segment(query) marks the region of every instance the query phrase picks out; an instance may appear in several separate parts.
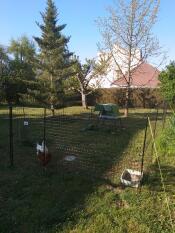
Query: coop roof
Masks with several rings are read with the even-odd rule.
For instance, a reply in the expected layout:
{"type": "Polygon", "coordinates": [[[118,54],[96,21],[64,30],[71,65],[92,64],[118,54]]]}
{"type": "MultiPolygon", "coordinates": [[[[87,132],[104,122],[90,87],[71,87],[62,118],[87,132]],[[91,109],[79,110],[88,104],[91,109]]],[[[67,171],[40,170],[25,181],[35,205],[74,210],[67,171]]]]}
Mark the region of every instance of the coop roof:
{"type": "Polygon", "coordinates": [[[95,111],[101,112],[102,113],[103,111],[103,114],[117,116],[119,113],[119,109],[117,105],[116,104],[108,103],[106,104],[96,104],[95,109],[95,111]]]}

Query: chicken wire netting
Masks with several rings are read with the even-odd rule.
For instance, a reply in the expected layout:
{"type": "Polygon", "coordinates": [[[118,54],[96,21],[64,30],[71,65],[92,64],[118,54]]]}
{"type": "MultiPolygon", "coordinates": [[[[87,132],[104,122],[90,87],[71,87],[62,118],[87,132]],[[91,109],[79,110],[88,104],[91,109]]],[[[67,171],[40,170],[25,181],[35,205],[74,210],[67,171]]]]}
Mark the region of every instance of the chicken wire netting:
{"type": "MultiPolygon", "coordinates": [[[[29,161],[37,166],[42,166],[42,162],[38,160],[36,147],[38,143],[40,145],[44,141],[52,158],[45,167],[49,170],[71,173],[84,173],[89,176],[108,178],[114,182],[119,182],[121,174],[124,169],[132,169],[140,171],[142,168],[142,161],[144,170],[148,170],[153,160],[152,153],[153,155],[150,133],[147,131],[146,139],[146,143],[144,148],[145,129],[147,118],[147,112],[140,114],[136,114],[126,119],[122,115],[116,119],[100,119],[98,115],[91,109],[82,112],[78,111],[77,112],[65,109],[55,110],[54,115],[51,109],[23,107],[13,107],[13,125],[14,147],[14,158],[16,164],[22,167],[26,156],[29,161]]],[[[150,114],[152,118],[152,123],[154,127],[163,122],[163,112],[156,113],[156,110],[151,110],[150,114]]]]}
{"type": "MultiPolygon", "coordinates": [[[[160,201],[161,205],[166,206],[165,199],[169,197],[169,207],[173,214],[174,203],[173,196],[174,169],[174,165],[170,164],[168,159],[166,165],[162,158],[159,162],[161,166],[160,170],[155,155],[153,140],[148,125],[147,117],[149,115],[154,138],[160,135],[163,128],[166,128],[166,118],[168,119],[171,113],[165,114],[164,110],[159,110],[155,109],[142,111],[142,112],[131,110],[128,118],[124,118],[121,112],[121,119],[109,120],[100,119],[98,115],[91,109],[81,112],[80,110],[76,111],[70,108],[55,110],[54,117],[50,109],[25,107],[13,107],[12,116],[13,152],[14,166],[17,172],[23,174],[24,169],[26,169],[25,176],[41,177],[45,180],[51,181],[55,177],[59,177],[58,181],[64,183],[64,187],[71,185],[72,179],[76,179],[77,185],[81,185],[79,177],[85,182],[93,182],[96,184],[107,184],[110,189],[115,188],[120,191],[124,188],[120,184],[121,175],[125,169],[131,169],[137,171],[141,171],[143,162],[143,188],[149,191],[149,195],[159,193],[160,201]],[[41,146],[44,140],[51,157],[47,164],[42,164],[42,158],[37,155],[37,144],[41,146]],[[166,198],[164,197],[163,188],[164,184],[166,192],[166,198]],[[160,172],[163,176],[163,186],[161,177],[160,172]],[[145,130],[147,125],[147,131],[145,130]]],[[[1,158],[1,163],[9,164],[9,139],[10,133],[9,120],[9,110],[8,106],[0,117],[1,127],[0,150],[1,158]]],[[[167,224],[169,224],[168,214],[166,209],[167,224]]],[[[29,177],[29,187],[31,181],[29,177]]]]}

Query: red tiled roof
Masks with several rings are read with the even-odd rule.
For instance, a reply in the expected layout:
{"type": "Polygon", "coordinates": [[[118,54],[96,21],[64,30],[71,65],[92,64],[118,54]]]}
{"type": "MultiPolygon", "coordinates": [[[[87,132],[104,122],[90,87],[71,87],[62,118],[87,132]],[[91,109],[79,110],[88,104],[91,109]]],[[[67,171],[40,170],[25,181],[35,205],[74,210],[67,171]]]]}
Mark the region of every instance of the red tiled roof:
{"type": "MultiPolygon", "coordinates": [[[[156,69],[156,68],[151,65],[146,63],[142,63],[140,66],[133,71],[131,83],[131,87],[140,88],[157,88],[160,82],[158,79],[158,77],[160,73],[160,71],[156,69]]],[[[114,81],[112,85],[115,85],[119,87],[126,87],[127,85],[126,78],[123,77],[119,79],[115,81],[114,81]]]]}

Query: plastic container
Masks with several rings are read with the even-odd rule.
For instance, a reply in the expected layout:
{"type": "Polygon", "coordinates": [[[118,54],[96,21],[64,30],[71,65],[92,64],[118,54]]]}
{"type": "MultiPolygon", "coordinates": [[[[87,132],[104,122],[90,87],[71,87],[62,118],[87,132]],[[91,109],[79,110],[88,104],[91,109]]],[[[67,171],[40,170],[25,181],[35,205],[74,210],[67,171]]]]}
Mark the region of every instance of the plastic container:
{"type": "Polygon", "coordinates": [[[126,186],[134,187],[138,188],[143,177],[143,173],[142,173],[139,171],[134,170],[130,169],[125,169],[122,174],[120,179],[122,184],[126,186]]]}

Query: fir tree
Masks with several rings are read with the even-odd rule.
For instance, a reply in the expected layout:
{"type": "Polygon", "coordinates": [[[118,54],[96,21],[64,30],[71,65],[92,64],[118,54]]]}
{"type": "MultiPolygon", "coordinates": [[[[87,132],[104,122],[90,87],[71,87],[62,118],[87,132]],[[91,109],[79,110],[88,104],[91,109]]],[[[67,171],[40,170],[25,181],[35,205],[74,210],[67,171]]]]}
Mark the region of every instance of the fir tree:
{"type": "Polygon", "coordinates": [[[37,23],[42,32],[41,37],[34,37],[40,49],[39,63],[44,76],[47,74],[50,85],[50,103],[54,114],[54,105],[59,102],[60,103],[63,97],[63,87],[62,83],[65,78],[69,77],[70,74],[71,60],[72,53],[69,52],[67,44],[68,44],[70,38],[66,37],[62,34],[62,30],[67,26],[65,25],[58,25],[57,22],[58,12],[53,0],[47,0],[47,6],[44,13],[41,14],[43,20],[43,24],[37,23]]]}

